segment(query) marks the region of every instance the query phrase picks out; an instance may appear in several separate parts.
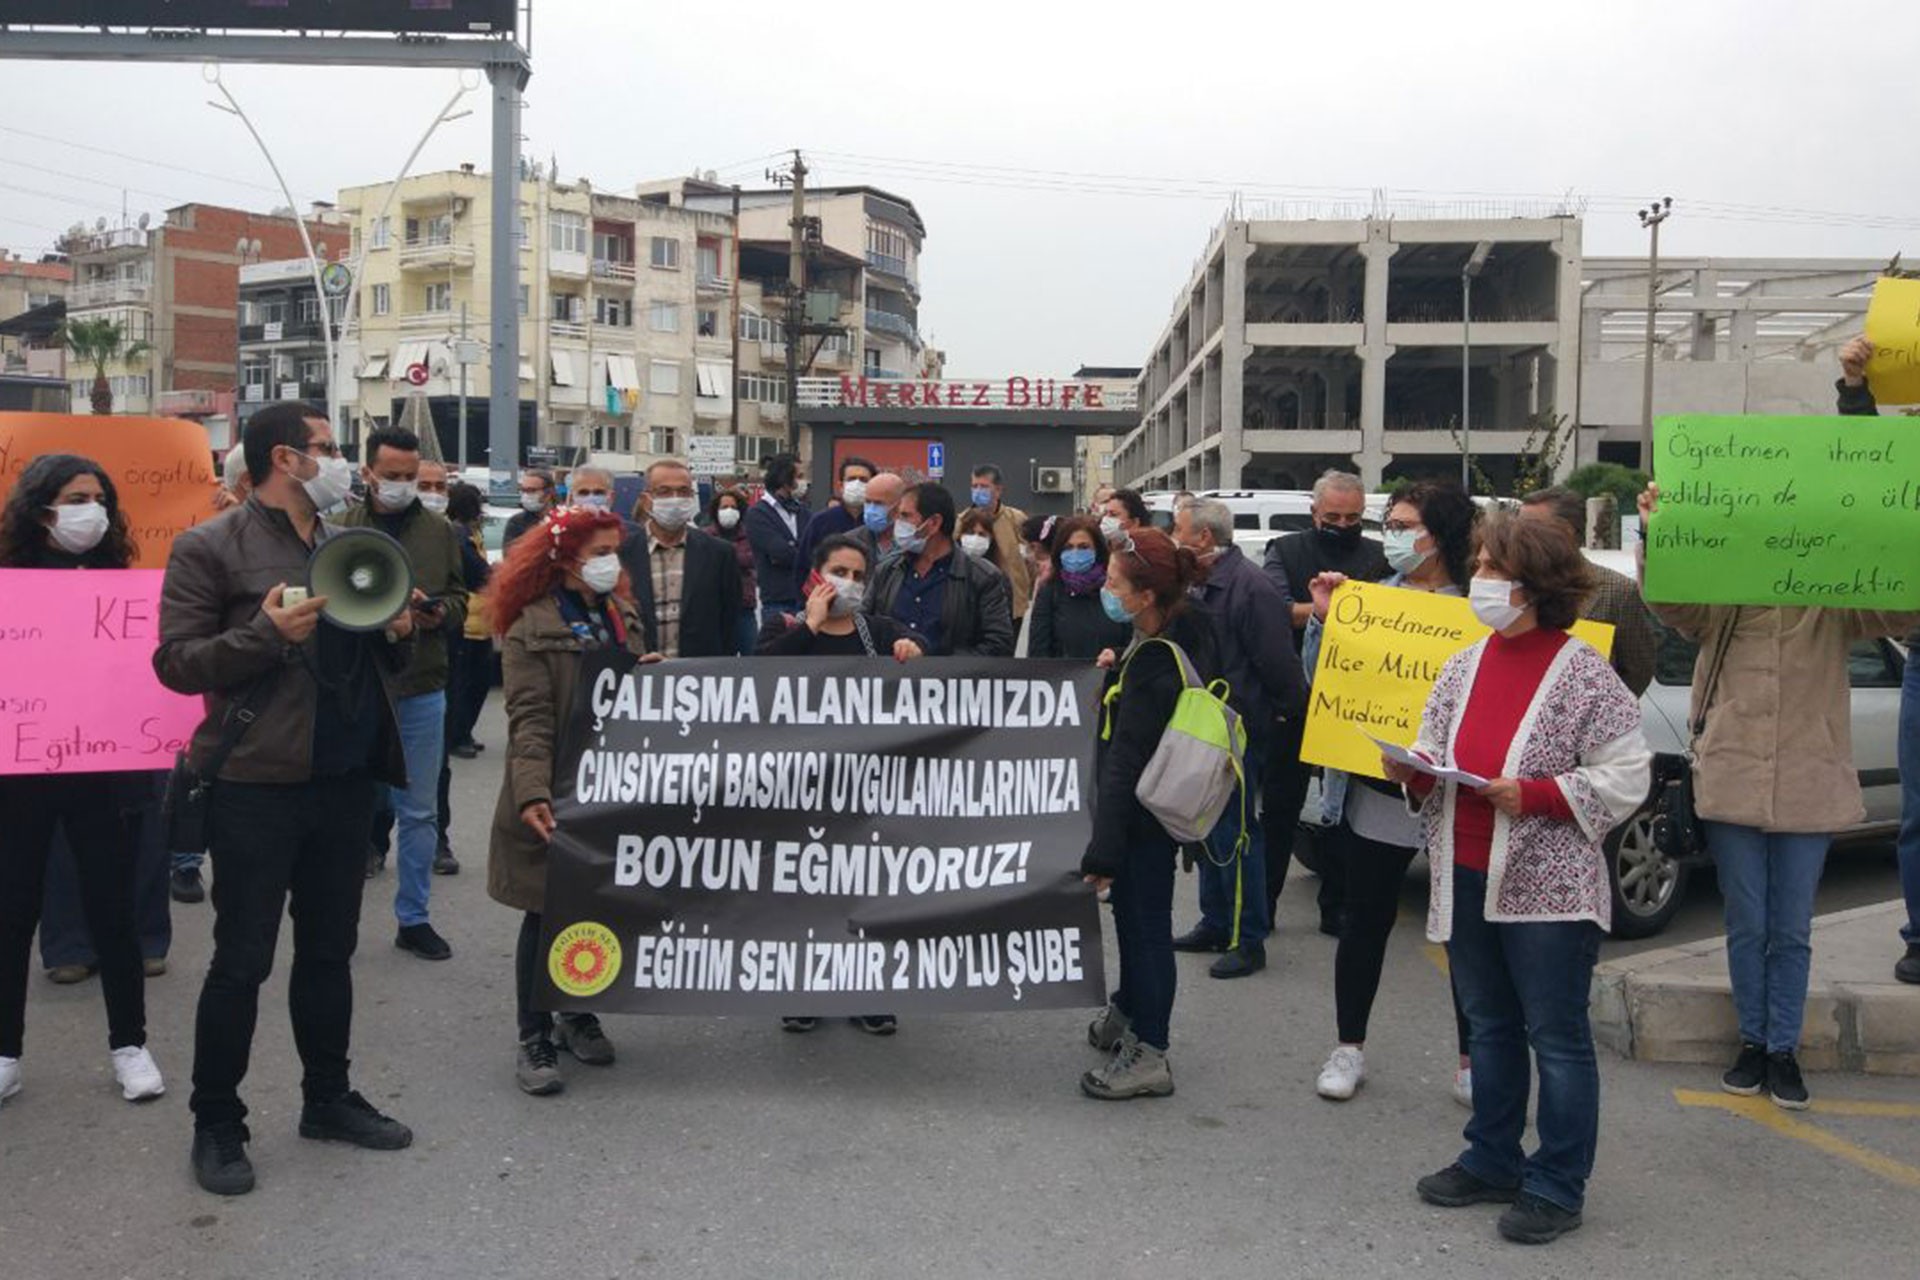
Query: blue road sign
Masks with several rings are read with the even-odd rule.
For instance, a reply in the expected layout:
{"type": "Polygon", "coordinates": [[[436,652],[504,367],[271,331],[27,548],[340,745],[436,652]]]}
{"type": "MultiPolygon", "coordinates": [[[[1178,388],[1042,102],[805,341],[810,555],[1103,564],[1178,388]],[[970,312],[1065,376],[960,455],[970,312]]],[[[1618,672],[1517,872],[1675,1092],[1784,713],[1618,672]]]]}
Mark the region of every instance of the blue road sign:
{"type": "Polygon", "coordinates": [[[930,477],[939,478],[944,475],[944,444],[939,442],[929,442],[927,446],[927,470],[930,477]]]}

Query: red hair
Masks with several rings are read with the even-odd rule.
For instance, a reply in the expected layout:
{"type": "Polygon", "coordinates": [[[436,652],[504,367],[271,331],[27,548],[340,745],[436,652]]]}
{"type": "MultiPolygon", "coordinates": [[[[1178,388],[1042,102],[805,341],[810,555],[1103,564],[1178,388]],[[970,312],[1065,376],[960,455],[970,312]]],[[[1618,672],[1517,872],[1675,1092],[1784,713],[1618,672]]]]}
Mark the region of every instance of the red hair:
{"type": "MultiPolygon", "coordinates": [[[[619,517],[607,511],[581,507],[557,507],[550,510],[542,522],[527,530],[510,546],[502,562],[494,570],[486,592],[488,616],[495,633],[504,637],[531,602],[552,592],[561,583],[592,536],[603,530],[625,528],[619,517]]],[[[624,574],[615,594],[625,598],[628,590],[624,574]]]]}
{"type": "Polygon", "coordinates": [[[1126,578],[1135,588],[1149,593],[1158,607],[1170,618],[1185,608],[1190,588],[1204,582],[1207,573],[1192,551],[1177,544],[1165,533],[1156,527],[1129,529],[1116,545],[1109,545],[1109,565],[1118,564],[1126,578]],[[1132,549],[1126,548],[1129,535],[1132,549]]]}

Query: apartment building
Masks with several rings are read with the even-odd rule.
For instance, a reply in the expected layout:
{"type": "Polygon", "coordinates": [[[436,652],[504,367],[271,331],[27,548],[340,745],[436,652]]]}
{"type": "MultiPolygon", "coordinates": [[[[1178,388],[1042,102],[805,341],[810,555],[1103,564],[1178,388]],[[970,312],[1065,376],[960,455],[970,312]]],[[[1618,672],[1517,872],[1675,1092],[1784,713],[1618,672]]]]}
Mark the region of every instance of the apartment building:
{"type": "MultiPolygon", "coordinates": [[[[1076,439],[1074,472],[1076,505],[1082,507],[1089,505],[1095,491],[1102,486],[1115,484],[1115,462],[1122,436],[1081,436],[1076,439]]],[[[1083,366],[1073,373],[1073,381],[1099,386],[1106,402],[1116,408],[1131,409],[1137,405],[1137,394],[1142,368],[1126,366],[1083,366]]]]}
{"type": "Polygon", "coordinates": [[[1142,488],[1303,487],[1330,465],[1359,471],[1371,488],[1402,475],[1458,471],[1463,353],[1470,369],[1472,453],[1495,475],[1510,466],[1535,425],[1575,411],[1580,305],[1580,222],[1571,216],[1461,219],[1224,220],[1216,229],[1155,344],[1141,380],[1142,425],[1122,441],[1115,469],[1122,482],[1142,488]],[[1471,289],[1470,325],[1463,297],[1471,289]]]}
{"type": "MultiPolygon", "coordinates": [[[[239,268],[248,260],[287,259],[305,253],[292,211],[267,215],[197,202],[167,210],[161,223],[150,227],[144,214],[136,226],[76,228],[62,240],[73,274],[67,300],[69,320],[110,319],[119,323],[128,342],[149,343],[146,353],[107,368],[117,413],[163,413],[204,418],[219,414],[222,395],[230,395],[237,382],[239,268]]],[[[309,234],[319,246],[340,247],[344,232],[323,206],[308,219],[309,234]]],[[[87,404],[93,371],[68,367],[76,410],[87,404]]]]}
{"type": "Polygon", "coordinates": [[[329,372],[326,339],[328,317],[337,329],[345,299],[322,300],[309,260],[302,257],[283,261],[250,263],[239,268],[238,333],[238,383],[234,406],[235,421],[242,427],[255,410],[275,400],[300,399],[318,405],[327,404],[329,372]]]}
{"type": "Polygon", "coordinates": [[[72,276],[72,267],[65,261],[29,261],[0,250],[0,373],[16,376],[65,378],[64,352],[45,340],[64,313],[64,302],[72,276]]]}

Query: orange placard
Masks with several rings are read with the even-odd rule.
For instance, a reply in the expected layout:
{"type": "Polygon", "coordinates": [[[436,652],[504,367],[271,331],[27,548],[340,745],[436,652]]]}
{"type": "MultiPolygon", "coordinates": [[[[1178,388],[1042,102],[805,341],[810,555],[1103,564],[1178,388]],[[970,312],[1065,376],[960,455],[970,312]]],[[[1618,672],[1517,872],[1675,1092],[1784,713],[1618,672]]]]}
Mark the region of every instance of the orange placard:
{"type": "Polygon", "coordinates": [[[174,538],[185,529],[212,517],[216,476],[206,429],[185,419],[0,412],[0,503],[33,459],[46,453],[73,453],[96,460],[112,478],[140,555],[134,567],[164,569],[174,538]]]}

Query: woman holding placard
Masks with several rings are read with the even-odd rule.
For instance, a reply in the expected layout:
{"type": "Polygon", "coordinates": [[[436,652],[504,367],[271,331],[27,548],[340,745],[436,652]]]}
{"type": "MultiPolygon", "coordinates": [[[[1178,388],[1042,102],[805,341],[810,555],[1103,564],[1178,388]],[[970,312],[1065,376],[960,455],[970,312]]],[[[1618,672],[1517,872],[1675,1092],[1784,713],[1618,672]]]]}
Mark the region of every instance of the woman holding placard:
{"type": "MultiPolygon", "coordinates": [[[[164,1092],[162,1077],[146,1047],[144,976],[133,906],[138,811],[151,794],[147,773],[110,772],[0,776],[0,1101],[19,1091],[30,946],[39,917],[49,852],[57,830],[64,832],[75,861],[83,911],[98,956],[113,1071],[126,1100],[148,1100],[164,1092]]],[[[111,477],[97,463],[74,455],[50,454],[35,459],[17,481],[0,516],[0,569],[127,569],[137,556],[111,477]]]]}
{"type": "MultiPolygon", "coordinates": [[[[1700,645],[1692,686],[1694,811],[1700,819],[1724,899],[1728,964],[1742,1047],[1721,1082],[1725,1091],[1747,1097],[1765,1091],[1783,1109],[1804,1109],[1810,1100],[1797,1059],[1809,978],[1814,898],[1833,831],[1864,822],[1865,811],[1851,749],[1848,651],[1856,640],[1901,634],[1920,624],[1920,614],[1800,607],[1677,604],[1648,602],[1661,622],[1700,645]]],[[[1639,501],[1643,531],[1658,518],[1658,486],[1649,486],[1639,501]]]]}
{"type": "MultiPolygon", "coordinates": [[[[1365,1079],[1364,1044],[1406,873],[1422,842],[1419,820],[1408,812],[1397,786],[1372,778],[1329,770],[1323,781],[1323,812],[1335,827],[1330,856],[1340,857],[1346,881],[1345,921],[1335,955],[1335,985],[1338,1043],[1316,1080],[1316,1092],[1330,1101],[1351,1099],[1365,1079]]],[[[1402,483],[1390,496],[1384,523],[1386,556],[1395,573],[1383,585],[1455,596],[1462,595],[1469,576],[1476,508],[1459,486],[1443,482],[1402,483]]],[[[1322,632],[1332,593],[1346,578],[1327,572],[1311,583],[1314,612],[1303,641],[1303,661],[1310,677],[1318,662],[1322,632]]],[[[1467,1052],[1463,1027],[1459,1047],[1463,1062],[1454,1087],[1463,1100],[1470,1090],[1464,1059],[1467,1052]]]]}
{"type": "Polygon", "coordinates": [[[1447,945],[1456,995],[1469,1024],[1473,1087],[1466,1149],[1455,1164],[1418,1182],[1420,1197],[1443,1208],[1509,1202],[1498,1226],[1503,1237],[1542,1244],[1579,1227],[1598,1134],[1599,1076],[1588,1013],[1588,988],[1613,901],[1601,841],[1640,807],[1648,791],[1651,754],[1642,734],[1639,701],[1598,651],[1568,633],[1595,581],[1578,547],[1558,526],[1501,514],[1485,522],[1469,596],[1476,618],[1495,633],[1447,660],[1427,702],[1414,755],[1488,781],[1481,787],[1436,779],[1415,766],[1386,759],[1383,767],[1420,815],[1431,874],[1427,936],[1447,945]],[[1529,1047],[1539,1067],[1538,1148],[1530,1159],[1521,1150],[1532,1080],[1529,1047]]]}

